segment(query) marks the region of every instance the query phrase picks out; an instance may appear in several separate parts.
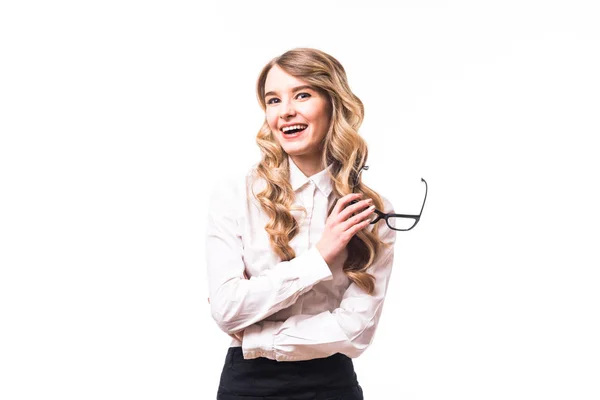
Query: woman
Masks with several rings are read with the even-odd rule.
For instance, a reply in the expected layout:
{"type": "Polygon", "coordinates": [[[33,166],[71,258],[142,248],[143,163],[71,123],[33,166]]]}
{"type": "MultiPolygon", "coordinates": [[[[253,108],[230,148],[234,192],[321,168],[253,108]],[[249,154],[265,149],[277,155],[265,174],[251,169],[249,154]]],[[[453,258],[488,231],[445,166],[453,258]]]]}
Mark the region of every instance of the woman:
{"type": "Polygon", "coordinates": [[[365,114],[362,102],[350,90],[344,69],[336,59],[317,49],[297,48],[273,59],[262,69],[257,82],[258,100],[267,117],[256,138],[263,158],[246,176],[224,182],[213,193],[208,219],[207,244],[208,279],[212,315],[220,328],[232,337],[221,376],[217,399],[364,399],[351,359],[359,356],[371,343],[381,312],[392,266],[395,232],[382,223],[370,225],[374,208],[387,213],[393,212],[390,202],[360,182],[359,174],[367,159],[367,145],[357,132],[365,114]]]}

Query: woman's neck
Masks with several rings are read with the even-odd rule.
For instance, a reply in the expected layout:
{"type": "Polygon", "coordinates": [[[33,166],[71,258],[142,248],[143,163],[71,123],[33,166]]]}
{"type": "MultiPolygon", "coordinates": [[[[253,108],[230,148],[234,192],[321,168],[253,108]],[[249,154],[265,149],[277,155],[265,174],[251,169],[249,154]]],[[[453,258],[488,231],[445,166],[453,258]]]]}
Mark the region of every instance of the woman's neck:
{"type": "Polygon", "coordinates": [[[289,156],[298,168],[306,177],[310,177],[320,172],[325,168],[321,164],[321,157],[316,158],[313,156],[305,156],[299,155],[301,156],[289,156]]]}

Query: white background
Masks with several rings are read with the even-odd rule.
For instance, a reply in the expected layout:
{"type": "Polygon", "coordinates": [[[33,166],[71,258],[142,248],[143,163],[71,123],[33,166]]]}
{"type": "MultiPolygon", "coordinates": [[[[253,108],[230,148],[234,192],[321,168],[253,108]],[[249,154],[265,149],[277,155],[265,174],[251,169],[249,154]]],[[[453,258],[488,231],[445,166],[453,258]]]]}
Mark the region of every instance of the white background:
{"type": "Polygon", "coordinates": [[[600,293],[598,147],[600,96],[600,40],[598,14],[591,1],[402,2],[392,6],[382,2],[224,2],[210,6],[197,1],[120,1],[92,2],[62,1],[6,1],[0,7],[0,399],[213,399],[229,340],[210,318],[205,277],[204,238],[207,196],[221,174],[245,170],[260,158],[254,138],[264,118],[254,92],[259,70],[272,58],[294,47],[316,47],[336,57],[345,66],[352,90],[365,102],[366,116],[361,131],[369,145],[369,169],[363,176],[366,183],[391,200],[398,212],[418,213],[426,178],[430,189],[422,220],[415,230],[398,235],[394,270],[382,319],[373,345],[354,363],[367,399],[600,399],[600,293]]]}

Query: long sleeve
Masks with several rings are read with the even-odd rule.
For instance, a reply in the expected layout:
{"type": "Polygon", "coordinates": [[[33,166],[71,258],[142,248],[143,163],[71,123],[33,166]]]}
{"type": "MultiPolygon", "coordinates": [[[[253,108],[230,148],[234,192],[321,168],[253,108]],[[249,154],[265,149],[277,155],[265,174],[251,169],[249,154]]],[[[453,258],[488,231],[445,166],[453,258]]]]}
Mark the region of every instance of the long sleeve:
{"type": "MultiPolygon", "coordinates": [[[[248,280],[244,275],[245,268],[242,235],[239,219],[246,200],[246,190],[234,180],[229,179],[217,185],[211,196],[207,221],[206,244],[206,256],[210,301],[212,317],[223,331],[229,334],[235,333],[295,303],[299,296],[309,290],[320,281],[332,279],[332,273],[318,250],[313,246],[292,260],[280,262],[263,271],[257,276],[252,276],[248,280]]],[[[259,230],[265,227],[254,227],[259,230]]]]}
{"type": "Polygon", "coordinates": [[[367,271],[375,276],[375,289],[373,295],[367,294],[352,282],[345,292],[338,308],[315,315],[294,315],[283,321],[262,321],[247,328],[244,332],[242,347],[245,358],[265,357],[279,361],[296,361],[327,357],[336,353],[341,353],[353,358],[358,357],[372,342],[381,313],[392,269],[396,231],[389,229],[383,220],[377,224],[380,237],[384,243],[389,243],[388,247],[382,246],[373,263],[367,271]]]}

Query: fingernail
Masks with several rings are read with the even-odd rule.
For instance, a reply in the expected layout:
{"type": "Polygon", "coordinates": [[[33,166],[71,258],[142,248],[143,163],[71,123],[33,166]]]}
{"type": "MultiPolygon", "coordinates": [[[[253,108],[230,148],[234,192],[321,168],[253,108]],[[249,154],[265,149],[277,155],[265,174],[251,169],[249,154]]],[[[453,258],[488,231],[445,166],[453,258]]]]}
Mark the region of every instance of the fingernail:
{"type": "Polygon", "coordinates": [[[373,205],[368,208],[368,209],[372,211],[373,210],[375,209],[375,206],[373,205]]]}

